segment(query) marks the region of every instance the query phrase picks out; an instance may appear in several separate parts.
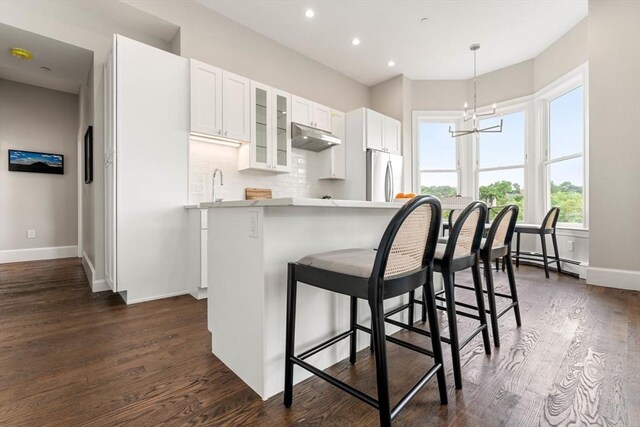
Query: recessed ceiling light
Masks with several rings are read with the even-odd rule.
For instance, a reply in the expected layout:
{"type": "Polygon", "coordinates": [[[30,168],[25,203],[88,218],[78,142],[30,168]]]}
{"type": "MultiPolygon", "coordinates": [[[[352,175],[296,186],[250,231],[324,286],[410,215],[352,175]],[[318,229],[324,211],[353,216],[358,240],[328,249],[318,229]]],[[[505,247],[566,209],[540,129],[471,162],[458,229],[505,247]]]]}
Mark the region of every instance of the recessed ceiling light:
{"type": "Polygon", "coordinates": [[[352,45],[356,46],[360,44],[360,39],[356,38],[354,38],[351,43],[352,43],[352,45]]]}
{"type": "Polygon", "coordinates": [[[45,66],[41,66],[40,69],[45,72],[50,72],[53,70],[49,67],[45,66]]]}
{"type": "Polygon", "coordinates": [[[391,67],[395,66],[395,62],[393,61],[389,61],[388,64],[389,67],[391,67]]]}
{"type": "Polygon", "coordinates": [[[315,12],[311,9],[307,9],[305,13],[305,16],[308,18],[313,18],[315,14],[315,12]]]}
{"type": "Polygon", "coordinates": [[[31,52],[27,50],[22,48],[15,47],[10,49],[10,53],[15,57],[26,60],[31,60],[33,56],[31,52]]]}

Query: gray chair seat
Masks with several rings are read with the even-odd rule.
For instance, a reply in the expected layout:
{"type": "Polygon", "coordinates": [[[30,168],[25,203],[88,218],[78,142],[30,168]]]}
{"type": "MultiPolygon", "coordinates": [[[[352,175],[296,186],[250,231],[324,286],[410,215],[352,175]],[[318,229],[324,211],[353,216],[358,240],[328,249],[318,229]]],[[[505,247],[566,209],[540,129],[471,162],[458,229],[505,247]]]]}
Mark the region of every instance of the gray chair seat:
{"type": "Polygon", "coordinates": [[[377,251],[370,249],[356,249],[352,248],[308,255],[300,259],[298,262],[300,264],[351,276],[366,278],[370,278],[377,251]]]}
{"type": "Polygon", "coordinates": [[[539,224],[537,224],[517,223],[515,227],[515,232],[527,234],[539,234],[543,227],[539,224]]]}
{"type": "MultiPolygon", "coordinates": [[[[377,251],[370,249],[346,249],[308,255],[299,260],[298,263],[304,265],[346,275],[369,279],[372,273],[377,251]]],[[[406,259],[408,264],[414,260],[406,255],[396,254],[396,261],[400,261],[400,258],[406,259]]]]}

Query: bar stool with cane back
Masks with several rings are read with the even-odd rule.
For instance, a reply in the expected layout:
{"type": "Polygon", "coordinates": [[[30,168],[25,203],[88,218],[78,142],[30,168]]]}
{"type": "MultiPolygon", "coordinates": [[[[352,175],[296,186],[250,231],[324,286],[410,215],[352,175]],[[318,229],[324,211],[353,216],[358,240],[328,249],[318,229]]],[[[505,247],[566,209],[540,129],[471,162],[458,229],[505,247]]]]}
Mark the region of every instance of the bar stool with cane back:
{"type": "Polygon", "coordinates": [[[443,223],[442,230],[443,238],[445,235],[445,231],[448,231],[452,229],[454,224],[456,220],[459,216],[462,211],[461,209],[453,209],[449,211],[449,214],[447,218],[447,221],[443,223]]]}
{"type": "MultiPolygon", "coordinates": [[[[434,262],[434,271],[441,273],[444,280],[444,289],[438,293],[437,300],[446,302],[446,307],[438,306],[438,309],[446,310],[450,337],[441,337],[442,341],[450,344],[451,348],[455,385],[457,389],[462,389],[462,381],[460,359],[460,350],[470,342],[477,334],[482,333],[484,347],[486,355],[491,353],[481,277],[479,266],[479,254],[487,210],[486,203],[476,201],[467,206],[460,214],[453,225],[451,233],[445,242],[441,237],[437,246],[434,262]],[[455,273],[471,267],[474,286],[469,288],[475,291],[477,307],[463,302],[455,302],[455,273]],[[458,336],[457,323],[457,314],[479,321],[480,325],[465,338],[461,340],[458,336]],[[457,305],[479,311],[477,315],[457,310],[457,305]],[[445,293],[446,298],[440,297],[441,293],[445,293]]],[[[388,323],[405,328],[412,331],[428,335],[429,333],[413,327],[413,304],[421,304],[424,308],[424,302],[413,297],[411,292],[409,303],[387,313],[385,317],[388,323]],[[404,309],[409,309],[409,323],[407,324],[388,318],[404,309]]],[[[423,311],[423,322],[425,316],[423,311]]]]}
{"type": "Polygon", "coordinates": [[[350,249],[310,255],[288,265],[288,285],[287,296],[284,405],[288,407],[292,405],[293,389],[293,367],[298,365],[377,409],[381,425],[388,426],[392,420],[433,376],[437,376],[441,404],[447,404],[447,396],[433,282],[433,261],[439,232],[441,209],[439,200],[431,196],[418,196],[401,208],[391,220],[384,233],[377,251],[370,249],[350,249]],[[298,355],[294,356],[295,340],[296,295],[298,282],[350,296],[350,329],[298,355]],[[356,334],[358,330],[372,334],[376,369],[377,400],[370,396],[310,365],[305,359],[345,338],[350,337],[350,351],[349,360],[353,365],[356,361],[356,334]],[[385,334],[385,328],[383,304],[385,300],[405,294],[422,287],[429,320],[432,351],[385,334]],[[392,409],[390,400],[385,341],[396,344],[434,358],[434,364],[392,409]],[[369,302],[372,317],[370,329],[357,323],[357,299],[363,299],[369,302]]]}
{"type": "Polygon", "coordinates": [[[529,254],[523,257],[520,253],[520,240],[521,234],[535,234],[540,236],[542,251],[542,259],[546,278],[549,278],[549,272],[548,263],[550,256],[548,258],[545,235],[551,235],[555,256],[550,259],[555,260],[558,272],[562,273],[556,236],[556,227],[560,210],[558,207],[552,207],[545,216],[541,225],[537,224],[523,224],[525,223],[516,224],[515,233],[517,233],[516,252],[515,261],[518,268],[520,259],[533,261],[540,260],[535,258],[541,255],[529,254]]]}
{"type": "MultiPolygon", "coordinates": [[[[480,256],[484,265],[486,288],[485,292],[488,297],[489,307],[487,311],[490,315],[492,327],[492,332],[495,346],[500,347],[498,319],[513,308],[515,314],[517,326],[521,327],[521,320],[514,272],[512,263],[510,246],[516,225],[519,209],[516,205],[508,205],[498,213],[490,228],[486,239],[483,239],[480,251],[480,256]],[[495,292],[491,261],[502,258],[503,266],[506,267],[510,291],[510,295],[495,292]],[[510,299],[511,303],[498,313],[496,304],[496,296],[510,299]]],[[[462,285],[455,286],[473,290],[475,289],[462,285]]]]}

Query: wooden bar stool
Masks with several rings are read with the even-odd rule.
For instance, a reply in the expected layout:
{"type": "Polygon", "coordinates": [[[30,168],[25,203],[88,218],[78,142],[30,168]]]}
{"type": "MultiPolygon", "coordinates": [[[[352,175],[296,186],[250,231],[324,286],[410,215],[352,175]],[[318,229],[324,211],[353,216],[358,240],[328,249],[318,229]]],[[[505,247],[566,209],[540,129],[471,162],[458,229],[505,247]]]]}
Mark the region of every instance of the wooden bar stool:
{"type": "MultiPolygon", "coordinates": [[[[510,246],[516,224],[519,208],[515,205],[510,205],[503,208],[498,214],[492,224],[486,239],[483,239],[480,252],[480,256],[483,262],[486,286],[485,292],[488,296],[489,308],[486,312],[490,314],[495,347],[500,347],[498,319],[511,309],[514,308],[517,326],[521,327],[521,321],[515,279],[512,262],[510,246]],[[502,258],[503,264],[507,271],[510,290],[510,295],[495,292],[491,262],[502,258]],[[496,296],[507,298],[513,301],[498,313],[496,303],[496,296]]],[[[472,288],[461,285],[455,286],[475,290],[472,288]]]]}
{"type": "Polygon", "coordinates": [[[540,236],[542,251],[542,259],[546,278],[549,278],[549,270],[548,265],[549,259],[556,262],[558,272],[562,273],[556,236],[556,225],[558,220],[560,209],[557,207],[553,207],[547,212],[541,225],[520,223],[515,225],[515,232],[517,233],[516,252],[515,261],[518,268],[520,259],[532,261],[539,261],[540,255],[538,254],[529,253],[524,256],[520,255],[520,240],[521,234],[534,234],[540,236]],[[554,251],[554,257],[548,257],[545,235],[551,235],[554,251]]]}
{"type": "Polygon", "coordinates": [[[442,232],[443,238],[445,235],[445,231],[448,231],[452,229],[454,224],[456,220],[459,216],[462,211],[461,209],[453,209],[449,211],[449,214],[447,218],[447,221],[443,223],[443,228],[442,232]]]}
{"type": "MultiPolygon", "coordinates": [[[[453,225],[450,236],[444,241],[440,237],[436,250],[434,262],[434,271],[442,273],[444,281],[444,290],[438,293],[437,300],[446,302],[446,307],[438,306],[439,309],[447,311],[449,331],[449,337],[440,337],[443,342],[450,344],[451,348],[455,385],[457,389],[462,389],[462,381],[460,359],[460,350],[465,346],[476,336],[481,332],[486,355],[491,351],[481,277],[479,266],[480,259],[479,254],[487,212],[487,205],[482,202],[473,202],[460,212],[459,216],[453,225]],[[469,268],[472,269],[474,288],[467,287],[475,291],[477,306],[455,301],[455,273],[469,268]],[[479,320],[479,326],[463,339],[459,339],[457,325],[457,315],[479,320]],[[465,308],[477,310],[478,315],[456,310],[457,305],[465,308]],[[441,293],[445,293],[445,298],[439,297],[441,293]]],[[[419,304],[425,306],[424,302],[414,298],[414,294],[410,293],[410,302],[386,314],[386,322],[427,335],[429,333],[413,327],[413,304],[419,304]],[[405,308],[409,308],[409,325],[389,318],[405,308]]],[[[426,317],[423,311],[423,322],[426,317]]]]}
{"type": "Polygon", "coordinates": [[[377,409],[381,425],[389,426],[392,420],[433,376],[437,376],[441,404],[447,404],[447,395],[433,281],[433,263],[441,219],[441,208],[439,200],[431,196],[418,196],[400,209],[392,219],[385,231],[377,251],[370,249],[349,249],[306,256],[298,261],[288,265],[288,283],[287,296],[284,405],[290,407],[292,403],[293,389],[293,366],[298,365],[377,409]],[[295,339],[296,294],[298,282],[350,296],[350,329],[298,355],[294,355],[295,339]],[[356,334],[358,330],[372,334],[376,368],[377,400],[370,396],[310,365],[305,359],[346,338],[350,337],[350,352],[349,359],[352,364],[356,362],[356,334]],[[421,286],[429,320],[432,350],[415,345],[385,334],[384,310],[383,306],[384,300],[406,294],[421,286]],[[386,340],[433,358],[434,364],[396,405],[391,407],[386,355],[386,340]],[[357,323],[357,299],[364,299],[369,302],[372,318],[370,329],[357,323]]]}

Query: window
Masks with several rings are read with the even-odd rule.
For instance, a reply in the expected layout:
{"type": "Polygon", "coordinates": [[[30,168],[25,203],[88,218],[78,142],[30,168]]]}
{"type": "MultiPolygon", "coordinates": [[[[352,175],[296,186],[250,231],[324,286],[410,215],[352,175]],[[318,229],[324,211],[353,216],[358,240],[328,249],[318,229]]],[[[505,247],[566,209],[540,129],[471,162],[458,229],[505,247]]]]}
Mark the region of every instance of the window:
{"type": "MultiPolygon", "coordinates": [[[[501,119],[503,120],[503,130],[499,133],[482,133],[478,135],[478,174],[477,178],[479,198],[490,206],[500,208],[509,204],[516,204],[519,208],[519,220],[524,219],[525,183],[525,111],[519,111],[499,117],[494,117],[479,121],[480,128],[498,125],[501,119]]],[[[499,210],[494,208],[490,213],[490,218],[493,219],[499,210]]]]}
{"type": "Polygon", "coordinates": [[[451,122],[421,121],[418,124],[420,187],[420,193],[433,195],[438,197],[459,195],[459,178],[456,143],[451,137],[448,131],[450,125],[453,129],[455,125],[451,122]]]}
{"type": "Polygon", "coordinates": [[[584,91],[581,85],[553,99],[548,102],[548,144],[545,151],[546,183],[546,204],[548,208],[555,206],[560,207],[559,223],[581,226],[585,224],[584,167],[584,91]]]}

